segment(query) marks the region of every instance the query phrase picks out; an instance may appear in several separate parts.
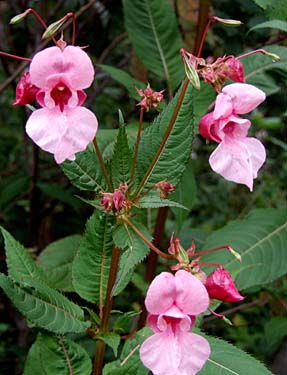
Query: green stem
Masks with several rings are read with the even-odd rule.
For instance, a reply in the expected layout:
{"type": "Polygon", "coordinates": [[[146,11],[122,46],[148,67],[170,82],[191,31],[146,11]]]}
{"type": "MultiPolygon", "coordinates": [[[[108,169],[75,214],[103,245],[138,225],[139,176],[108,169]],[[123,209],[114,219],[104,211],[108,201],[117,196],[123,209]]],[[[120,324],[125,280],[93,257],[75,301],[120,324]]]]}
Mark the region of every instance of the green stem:
{"type": "Polygon", "coordinates": [[[123,220],[127,223],[140,238],[149,246],[149,248],[155,252],[162,257],[169,260],[174,259],[176,258],[172,255],[167,254],[158,249],[155,245],[146,238],[138,229],[129,219],[125,217],[123,220]]]}
{"type": "MultiPolygon", "coordinates": [[[[104,334],[108,332],[109,325],[109,321],[112,305],[112,290],[114,286],[116,279],[118,267],[120,256],[120,249],[113,245],[112,254],[111,265],[110,269],[108,282],[106,294],[105,304],[103,310],[103,315],[100,326],[99,332],[104,334]]],[[[102,370],[104,362],[105,344],[103,340],[97,338],[96,343],[96,352],[95,356],[94,363],[93,375],[102,375],[102,370]]]]}
{"type": "Polygon", "coordinates": [[[108,186],[109,191],[111,192],[113,191],[113,187],[110,179],[108,175],[102,155],[102,154],[99,148],[96,138],[94,138],[93,144],[94,144],[96,152],[97,155],[103,172],[106,182],[108,186]]]}
{"type": "Polygon", "coordinates": [[[163,150],[170,135],[176,120],[182,103],[184,98],[185,93],[187,89],[189,82],[188,78],[187,77],[184,81],[180,95],[177,102],[172,116],[167,129],[165,133],[162,141],[153,159],[148,168],[137,189],[134,196],[134,200],[139,195],[153,170],[163,150]]]}
{"type": "Polygon", "coordinates": [[[142,129],[143,119],[144,108],[141,108],[140,111],[139,125],[138,129],[136,142],[134,156],[132,168],[131,174],[130,181],[129,185],[131,186],[133,182],[135,171],[136,164],[138,152],[140,139],[142,129]]]}

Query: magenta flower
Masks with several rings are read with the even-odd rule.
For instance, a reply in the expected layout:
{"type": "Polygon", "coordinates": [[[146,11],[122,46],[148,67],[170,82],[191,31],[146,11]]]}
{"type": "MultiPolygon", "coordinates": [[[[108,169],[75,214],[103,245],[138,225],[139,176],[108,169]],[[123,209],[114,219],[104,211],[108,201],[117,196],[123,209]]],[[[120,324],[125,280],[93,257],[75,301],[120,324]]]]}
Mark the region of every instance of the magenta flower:
{"type": "Polygon", "coordinates": [[[18,105],[20,106],[32,103],[36,98],[36,95],[39,90],[36,86],[31,83],[31,80],[29,72],[26,72],[21,78],[17,85],[16,90],[16,99],[13,105],[18,105]]]}
{"type": "Polygon", "coordinates": [[[208,276],[205,285],[210,298],[213,299],[217,299],[224,302],[235,302],[243,300],[244,298],[238,291],[235,284],[228,271],[227,271],[222,267],[220,267],[217,269],[208,276]]]}
{"type": "Polygon", "coordinates": [[[75,154],[86,149],[87,145],[94,139],[97,129],[98,123],[94,114],[86,108],[81,106],[86,98],[86,94],[82,90],[91,86],[94,76],[94,69],[91,61],[87,54],[79,47],[69,46],[62,48],[55,46],[43,50],[36,54],[32,60],[30,68],[30,75],[31,83],[36,86],[39,90],[36,95],[36,99],[43,108],[34,111],[28,120],[26,126],[27,133],[37,145],[47,152],[53,153],[57,163],[61,163],[65,160],[75,160],[75,154]]]}
{"type": "Polygon", "coordinates": [[[209,298],[205,287],[197,278],[187,271],[179,270],[174,276],[170,273],[164,272],[157,276],[151,284],[148,290],[145,302],[146,308],[149,313],[148,320],[148,324],[155,334],[145,340],[140,349],[140,357],[144,365],[152,371],[154,375],[194,375],[203,367],[210,354],[210,347],[208,341],[204,338],[198,335],[189,332],[195,321],[196,316],[206,310],[209,304],[209,298]]]}
{"type": "Polygon", "coordinates": [[[244,114],[250,112],[265,100],[265,93],[261,90],[249,84],[241,83],[234,83],[224,87],[221,93],[217,96],[214,111],[202,117],[200,121],[199,128],[200,134],[207,139],[217,142],[219,145],[211,155],[209,161],[212,169],[221,175],[227,180],[247,185],[252,192],[253,188],[253,179],[257,177],[258,170],[261,168],[266,158],[265,148],[259,140],[251,137],[247,137],[248,130],[251,125],[250,120],[239,117],[238,114],[244,114]]]}

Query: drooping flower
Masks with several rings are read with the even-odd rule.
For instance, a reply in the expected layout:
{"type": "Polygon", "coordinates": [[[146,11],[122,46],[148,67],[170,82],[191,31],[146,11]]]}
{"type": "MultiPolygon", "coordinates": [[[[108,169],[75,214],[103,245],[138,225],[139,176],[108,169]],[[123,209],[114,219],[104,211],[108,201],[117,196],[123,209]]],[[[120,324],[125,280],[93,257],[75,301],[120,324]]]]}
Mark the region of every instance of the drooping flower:
{"type": "Polygon", "coordinates": [[[21,78],[17,85],[16,90],[16,99],[13,105],[18,105],[20,106],[32,103],[36,98],[36,95],[39,90],[31,81],[30,74],[29,72],[26,72],[21,78]]]}
{"type": "Polygon", "coordinates": [[[213,170],[223,176],[227,180],[247,185],[252,192],[253,188],[253,181],[257,176],[258,171],[263,164],[266,158],[265,148],[259,140],[251,137],[247,137],[248,130],[251,125],[250,120],[239,117],[238,115],[248,113],[254,109],[265,100],[265,93],[261,90],[252,85],[243,83],[235,83],[230,85],[225,86],[216,99],[214,111],[202,117],[200,121],[199,128],[200,134],[207,139],[219,143],[219,146],[214,150],[209,159],[210,165],[213,170]]]}
{"type": "Polygon", "coordinates": [[[91,61],[87,54],[79,47],[71,46],[66,46],[62,43],[57,46],[47,48],[37,53],[32,60],[29,71],[30,75],[31,83],[38,88],[36,99],[43,108],[34,111],[27,121],[26,128],[27,133],[37,145],[47,152],[53,153],[57,163],[61,163],[65,160],[75,160],[75,153],[83,151],[94,138],[97,130],[98,123],[94,114],[82,105],[87,95],[82,91],[90,86],[94,77],[94,69],[91,61]]]}
{"type": "Polygon", "coordinates": [[[235,302],[243,300],[244,298],[238,291],[235,284],[228,271],[223,268],[224,267],[219,267],[206,278],[205,286],[211,299],[217,299],[224,302],[235,302]]]}
{"type": "Polygon", "coordinates": [[[205,338],[189,332],[194,324],[197,315],[203,312],[207,309],[209,302],[208,294],[202,282],[188,272],[183,270],[178,270],[174,276],[170,273],[164,272],[157,276],[151,284],[148,290],[145,302],[148,313],[148,324],[155,334],[145,340],[140,349],[140,357],[144,365],[152,371],[154,375],[194,375],[203,367],[210,354],[210,347],[208,342],[205,338]]]}

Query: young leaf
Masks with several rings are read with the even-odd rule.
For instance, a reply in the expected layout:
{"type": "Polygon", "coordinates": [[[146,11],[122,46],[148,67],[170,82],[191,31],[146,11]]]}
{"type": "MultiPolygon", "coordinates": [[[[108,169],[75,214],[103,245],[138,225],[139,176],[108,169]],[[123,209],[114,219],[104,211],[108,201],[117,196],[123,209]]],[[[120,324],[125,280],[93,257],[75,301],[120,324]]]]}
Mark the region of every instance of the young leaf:
{"type": "Polygon", "coordinates": [[[128,182],[129,178],[132,158],[131,152],[129,148],[127,136],[124,123],[120,125],[116,141],[114,146],[114,150],[112,159],[111,164],[112,180],[115,188],[121,183],[128,182]]]}
{"type": "MultiPolygon", "coordinates": [[[[122,291],[126,286],[130,280],[132,276],[135,266],[145,258],[149,251],[149,248],[137,234],[127,224],[123,224],[116,227],[113,234],[113,238],[116,246],[124,250],[121,255],[119,265],[116,282],[114,286],[113,295],[116,295],[122,291]]],[[[135,223],[133,220],[133,223],[143,234],[147,239],[151,241],[151,236],[146,228],[140,223],[135,223]]]]}
{"type": "Polygon", "coordinates": [[[41,253],[38,259],[38,263],[40,267],[44,270],[45,274],[49,277],[49,282],[57,289],[64,291],[75,291],[72,282],[72,263],[79,246],[82,237],[79,235],[72,235],[56,241],[48,245],[41,253]]]}
{"type": "Polygon", "coordinates": [[[286,22],[282,20],[275,19],[275,20],[268,21],[258,24],[250,29],[249,32],[259,29],[266,28],[272,28],[281,30],[285,32],[287,32],[287,22],[286,22]]]}
{"type": "Polygon", "coordinates": [[[155,193],[151,193],[145,196],[138,201],[137,204],[140,208],[152,208],[165,207],[167,206],[172,207],[176,207],[181,210],[187,210],[187,208],[183,205],[177,202],[166,199],[160,198],[156,192],[155,193]]]}
{"type": "Polygon", "coordinates": [[[168,0],[124,0],[123,4],[124,8],[125,26],[136,53],[140,59],[149,70],[163,78],[165,78],[169,86],[173,89],[178,85],[183,78],[184,74],[184,67],[178,50],[182,47],[182,43],[178,29],[175,16],[168,0]]]}
{"type": "Polygon", "coordinates": [[[105,298],[111,259],[112,247],[112,227],[114,223],[114,218],[98,211],[96,211],[87,222],[86,231],[81,242],[72,266],[72,277],[74,288],[80,296],[86,300],[94,303],[98,303],[102,306],[105,298]]]}
{"type": "Polygon", "coordinates": [[[43,284],[38,281],[26,278],[23,284],[19,285],[15,283],[8,277],[3,274],[0,274],[0,285],[16,307],[29,321],[37,326],[41,327],[53,332],[61,334],[69,332],[77,333],[85,331],[89,326],[89,322],[83,321],[84,317],[83,311],[80,307],[73,303],[60,293],[43,284]]]}
{"type": "MultiPolygon", "coordinates": [[[[171,184],[176,185],[181,176],[190,157],[193,131],[193,88],[189,84],[178,115],[170,135],[152,171],[146,179],[145,188],[148,188],[158,182],[166,179],[171,184]]],[[[160,115],[156,118],[154,122],[149,128],[145,129],[141,137],[139,148],[137,167],[137,175],[139,179],[143,178],[149,166],[153,160],[160,146],[172,115],[181,90],[181,88],[176,96],[160,115]]]]}
{"type": "Polygon", "coordinates": [[[90,375],[92,370],[92,365],[91,360],[87,352],[78,344],[67,338],[41,333],[39,333],[36,340],[29,351],[26,361],[23,375],[33,375],[37,374],[46,375],[65,375],[69,374],[74,375],[90,375]]]}
{"type": "Polygon", "coordinates": [[[96,336],[96,337],[104,341],[113,351],[115,357],[117,357],[118,348],[121,340],[120,335],[113,332],[108,332],[110,333],[100,334],[96,336]]]}
{"type": "Polygon", "coordinates": [[[207,254],[202,258],[204,262],[220,263],[229,270],[233,269],[237,271],[236,285],[240,289],[244,289],[253,286],[269,283],[287,273],[287,255],[286,251],[285,240],[287,233],[287,214],[286,210],[269,208],[267,209],[254,209],[244,220],[236,220],[228,224],[223,228],[215,232],[209,236],[203,248],[208,249],[223,245],[228,245],[241,254],[242,259],[241,263],[234,259],[225,250],[207,254]]]}
{"type": "Polygon", "coordinates": [[[0,229],[4,238],[6,254],[6,259],[8,271],[8,275],[15,281],[20,282],[25,278],[29,278],[37,280],[49,284],[50,282],[49,280],[41,269],[34,261],[26,250],[23,245],[22,245],[12,237],[10,233],[5,230],[4,228],[0,227],[0,229]]]}

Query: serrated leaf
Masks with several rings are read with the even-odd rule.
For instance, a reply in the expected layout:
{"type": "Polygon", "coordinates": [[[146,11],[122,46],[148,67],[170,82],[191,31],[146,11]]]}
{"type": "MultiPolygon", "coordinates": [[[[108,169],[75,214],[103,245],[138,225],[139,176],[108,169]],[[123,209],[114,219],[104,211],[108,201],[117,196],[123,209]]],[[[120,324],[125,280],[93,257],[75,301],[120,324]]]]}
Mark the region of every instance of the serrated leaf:
{"type": "Polygon", "coordinates": [[[22,244],[21,244],[12,237],[10,233],[6,231],[2,226],[0,229],[4,238],[6,255],[6,260],[8,271],[8,275],[15,281],[21,282],[24,278],[30,277],[29,278],[41,281],[49,284],[49,280],[41,269],[31,257],[27,251],[22,244]]]}
{"type": "MultiPolygon", "coordinates": [[[[113,233],[113,238],[116,246],[122,249],[123,251],[120,257],[119,267],[118,269],[117,278],[113,290],[113,295],[116,295],[122,291],[131,279],[135,266],[143,260],[149,252],[149,248],[137,234],[127,224],[123,224],[116,227],[113,233]]],[[[147,239],[151,241],[151,236],[145,226],[140,223],[137,223],[133,221],[133,223],[137,228],[147,239]]]]}
{"type": "Polygon", "coordinates": [[[174,89],[180,82],[183,78],[184,74],[183,64],[178,50],[182,47],[182,43],[178,29],[176,19],[172,8],[167,0],[123,0],[124,10],[125,26],[136,53],[145,66],[151,71],[161,77],[166,79],[168,86],[174,89]]]}
{"type": "Polygon", "coordinates": [[[87,148],[84,152],[77,153],[75,161],[66,161],[60,164],[60,166],[65,174],[69,179],[73,185],[82,190],[90,190],[94,191],[105,190],[105,185],[102,176],[102,172],[96,153],[91,148],[87,148]]]}
{"type": "MultiPolygon", "coordinates": [[[[160,181],[166,180],[175,186],[185,169],[186,164],[190,157],[191,150],[193,129],[192,125],[193,115],[193,88],[189,84],[185,96],[178,115],[168,139],[160,154],[156,164],[146,180],[145,188],[148,188],[160,181]]],[[[160,115],[157,117],[151,126],[143,131],[140,142],[137,163],[137,175],[139,179],[143,178],[146,171],[153,160],[160,146],[172,115],[181,90],[181,88],[176,96],[160,115]]]]}
{"type": "Polygon", "coordinates": [[[121,125],[118,131],[116,142],[115,142],[113,155],[111,163],[112,180],[115,188],[121,183],[128,182],[129,180],[131,166],[132,158],[132,154],[129,148],[127,136],[125,126],[121,125]]]}
{"type": "Polygon", "coordinates": [[[116,319],[113,325],[113,331],[116,332],[123,332],[127,330],[130,323],[131,319],[132,318],[139,315],[142,312],[138,311],[128,311],[130,312],[123,313],[116,319]]]}
{"type": "Polygon", "coordinates": [[[249,374],[256,375],[272,375],[272,373],[262,364],[257,360],[241,350],[223,340],[218,339],[207,336],[203,336],[209,341],[211,348],[211,354],[201,371],[198,372],[198,375],[213,375],[217,374],[224,375],[245,375],[249,374]],[[250,374],[250,369],[252,371],[250,374]]]}
{"type": "Polygon", "coordinates": [[[152,208],[167,207],[165,206],[172,207],[176,207],[180,209],[187,210],[188,210],[185,206],[175,201],[174,201],[167,199],[160,198],[157,193],[152,193],[145,196],[138,201],[137,204],[140,208],[152,208]]]}
{"type": "Polygon", "coordinates": [[[286,247],[287,225],[287,211],[283,209],[254,209],[245,219],[232,221],[223,228],[215,232],[208,237],[203,249],[209,249],[223,245],[229,245],[242,255],[242,263],[238,262],[228,254],[228,252],[223,250],[207,254],[202,259],[206,262],[220,263],[230,270],[236,270],[237,273],[236,284],[239,289],[244,289],[253,286],[269,283],[287,273],[287,256],[286,247]]]}
{"type": "Polygon", "coordinates": [[[27,278],[22,286],[15,283],[8,277],[3,274],[0,274],[0,285],[16,307],[28,320],[37,326],[44,328],[55,333],[61,334],[71,332],[75,333],[84,332],[89,326],[89,322],[83,321],[84,317],[83,311],[80,307],[73,303],[60,293],[43,284],[38,281],[27,278]]]}
{"type": "Polygon", "coordinates": [[[178,202],[186,207],[185,211],[179,208],[172,207],[172,211],[175,216],[176,221],[177,231],[179,231],[184,221],[187,217],[193,205],[196,198],[196,184],[191,164],[189,164],[183,174],[182,178],[180,182],[177,186],[175,192],[171,196],[171,198],[178,202]]]}
{"type": "Polygon", "coordinates": [[[56,241],[48,245],[41,253],[38,259],[38,263],[40,267],[44,270],[45,274],[49,277],[49,282],[57,289],[65,291],[75,291],[72,282],[72,263],[79,246],[82,237],[79,235],[72,235],[56,241]]]}
{"type": "Polygon", "coordinates": [[[104,213],[96,211],[87,222],[86,231],[81,242],[72,266],[72,277],[74,288],[81,297],[88,301],[102,305],[104,302],[108,280],[112,250],[112,229],[114,222],[114,217],[109,216],[104,213]]]}
{"type": "Polygon", "coordinates": [[[98,334],[96,337],[104,341],[113,351],[115,357],[117,357],[118,348],[120,343],[121,338],[120,335],[113,332],[109,332],[109,333],[102,334],[98,334]]]}
{"type": "Polygon", "coordinates": [[[259,29],[266,28],[272,28],[281,30],[285,32],[287,32],[287,22],[280,20],[275,19],[275,20],[268,21],[258,24],[250,29],[249,32],[259,29]]]}
{"type": "Polygon", "coordinates": [[[131,97],[138,101],[140,97],[135,89],[135,86],[140,89],[142,89],[146,88],[146,84],[143,83],[137,80],[131,76],[131,75],[124,71],[120,69],[111,66],[99,64],[96,66],[98,66],[106,72],[111,75],[112,78],[124,86],[128,91],[131,97]]]}
{"type": "Polygon", "coordinates": [[[33,375],[37,374],[46,375],[90,375],[92,370],[92,365],[91,360],[87,352],[78,344],[67,338],[49,335],[43,333],[39,333],[36,340],[29,351],[26,361],[23,375],[33,375]]]}

